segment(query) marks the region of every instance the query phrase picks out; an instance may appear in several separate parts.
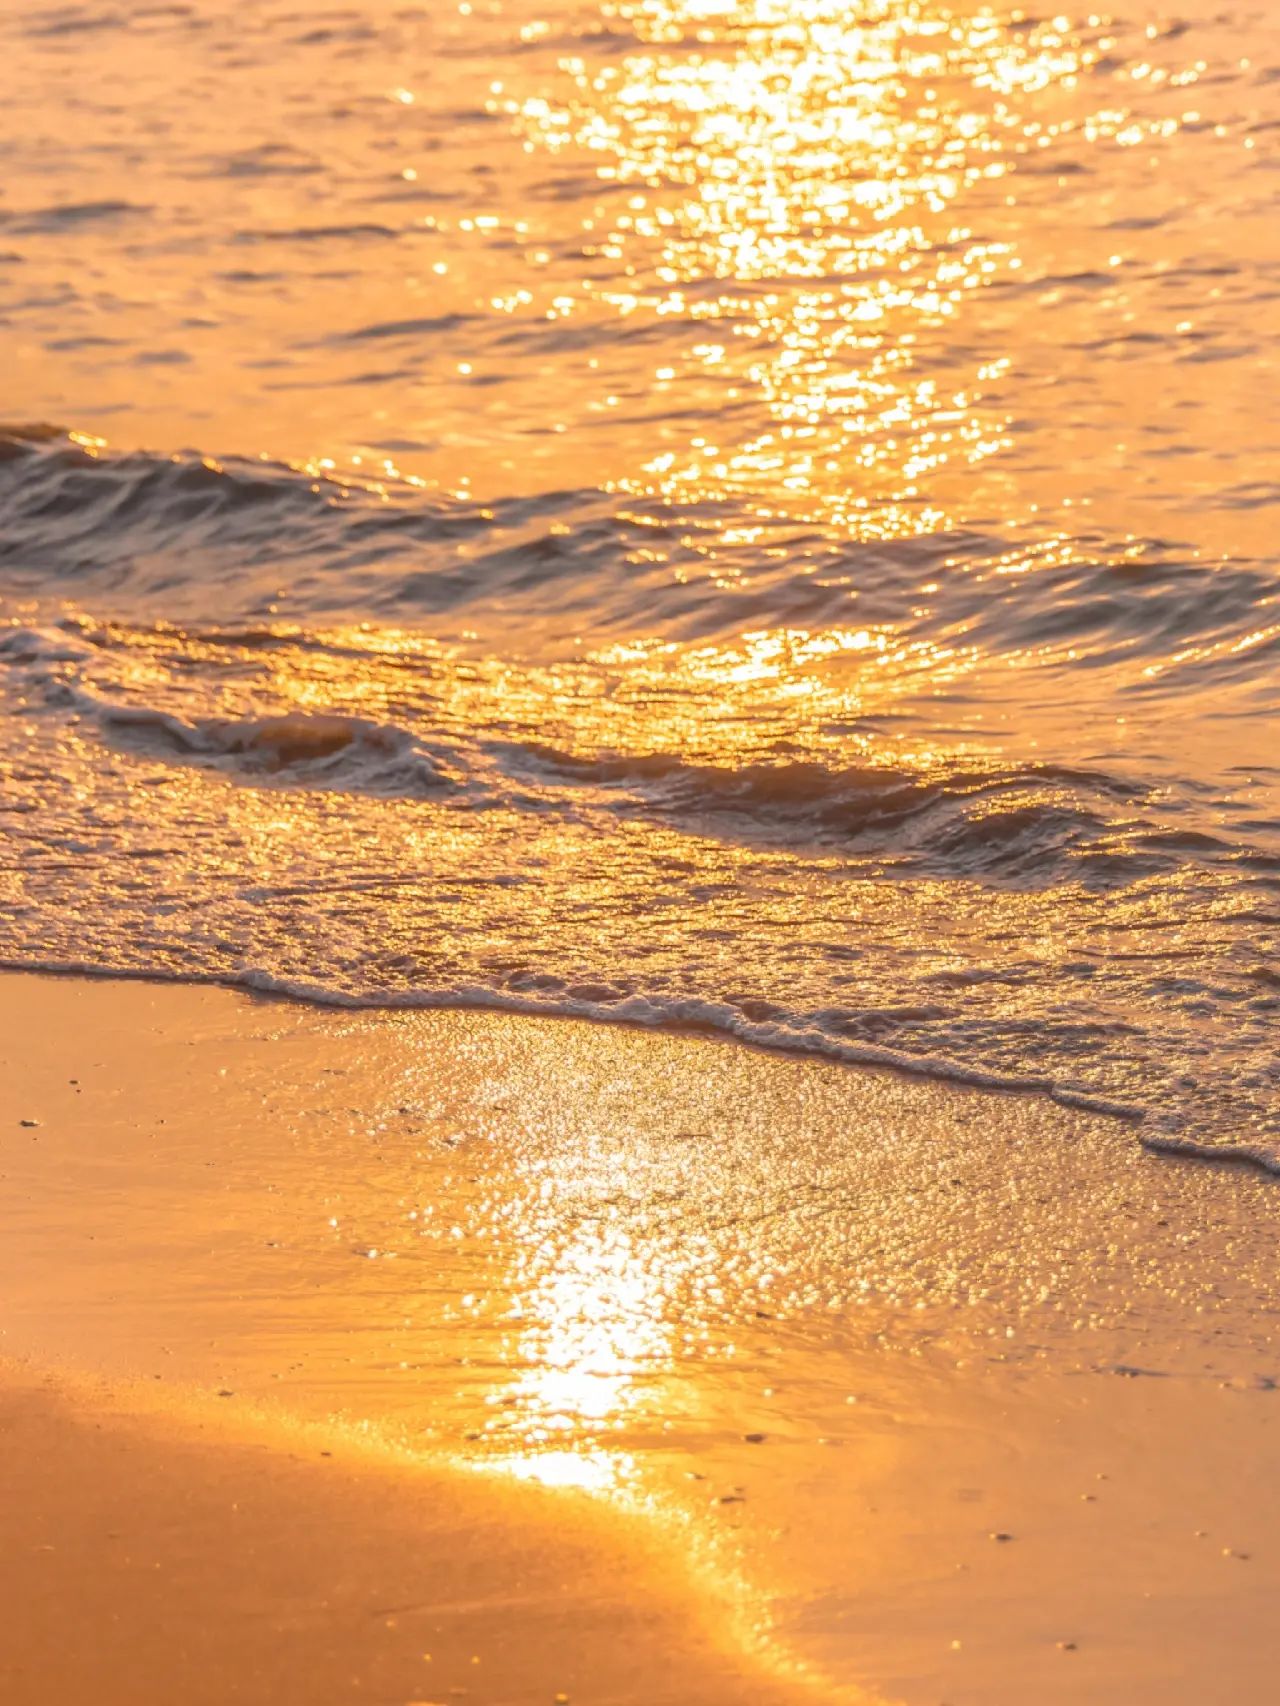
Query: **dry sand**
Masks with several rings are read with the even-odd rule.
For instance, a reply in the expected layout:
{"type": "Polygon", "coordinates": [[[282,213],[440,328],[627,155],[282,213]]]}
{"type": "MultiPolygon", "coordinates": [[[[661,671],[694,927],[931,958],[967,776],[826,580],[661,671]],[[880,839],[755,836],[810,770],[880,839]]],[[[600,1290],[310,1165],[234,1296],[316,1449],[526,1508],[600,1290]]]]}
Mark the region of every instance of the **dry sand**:
{"type": "Polygon", "coordinates": [[[4,1640],[0,1700],[9,1703],[414,1700],[730,1703],[859,1698],[947,1706],[1269,1704],[1280,1676],[1280,1487],[1275,1430],[1276,1180],[1146,1155],[1125,1125],[1048,1104],[760,1053],[713,1040],[487,1014],[329,1014],[209,989],[13,976],[1,979],[0,1298],[4,1640]]]}

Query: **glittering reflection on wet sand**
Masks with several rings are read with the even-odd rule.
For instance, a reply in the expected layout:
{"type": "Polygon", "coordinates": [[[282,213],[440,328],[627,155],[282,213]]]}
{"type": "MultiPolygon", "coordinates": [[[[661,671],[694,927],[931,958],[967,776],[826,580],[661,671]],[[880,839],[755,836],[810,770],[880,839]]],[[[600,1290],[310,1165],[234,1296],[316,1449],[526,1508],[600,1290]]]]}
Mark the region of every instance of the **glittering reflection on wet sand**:
{"type": "MultiPolygon", "coordinates": [[[[885,1626],[921,1657],[907,1630],[977,1613],[945,1587],[905,1591],[921,1564],[907,1530],[872,1520],[926,1487],[947,1542],[983,1576],[988,1530],[1012,1520],[995,1509],[949,1514],[945,1476],[994,1477],[1016,1445],[1004,1407],[1022,1405],[1037,1452],[1060,1426],[1103,1455],[1121,1447],[1089,1420],[1110,1416],[1117,1367],[1165,1376],[1173,1427],[1194,1427],[1205,1374],[1242,1393],[1270,1368],[1277,1305],[1266,1181],[1146,1158],[1114,1123],[1051,1106],[755,1053],[712,1041],[498,1016],[445,1014],[343,1019],[211,992],[14,979],[3,986],[38,1140],[8,1145],[4,1284],[7,1349],[160,1383],[183,1399],[214,1392],[486,1475],[599,1498],[665,1533],[743,1649],[795,1675],[883,1682],[895,1663],[867,1627],[871,1574],[904,1584],[885,1626]],[[74,1031],[50,1022],[68,1001],[81,1017],[74,1031]]],[[[1119,1619],[1143,1579],[1133,1549],[1150,1530],[1121,1527],[1112,1591],[1119,1619]]],[[[1031,1474],[1000,1485],[1027,1525],[1054,1521],[1031,1474]]],[[[1008,1660],[1011,1678],[1040,1662],[1031,1636],[1008,1660]]],[[[1122,1427],[1147,1425],[1141,1397],[1122,1427]]],[[[1178,1582],[1201,1565],[1176,1553],[1178,1582]]],[[[1194,1447],[1179,1433],[1173,1465],[1194,1447]]]]}

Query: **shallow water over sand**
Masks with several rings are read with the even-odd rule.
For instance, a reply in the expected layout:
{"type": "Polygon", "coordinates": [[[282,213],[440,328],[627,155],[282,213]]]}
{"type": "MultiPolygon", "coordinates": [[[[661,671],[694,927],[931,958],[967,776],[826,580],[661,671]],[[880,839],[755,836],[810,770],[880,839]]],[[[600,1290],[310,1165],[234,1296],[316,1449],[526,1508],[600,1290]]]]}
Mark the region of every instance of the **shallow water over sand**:
{"type": "Polygon", "coordinates": [[[717,1028],[764,1042],[1122,1107],[1150,1140],[1280,1154],[1278,608],[1278,27],[1263,12],[1190,7],[1048,18],[974,5],[799,4],[297,9],[206,4],[0,10],[0,39],[18,96],[5,107],[0,297],[10,410],[23,421],[0,444],[0,702],[4,710],[0,953],[8,962],[222,979],[339,1001],[489,1004],[717,1028]]]}

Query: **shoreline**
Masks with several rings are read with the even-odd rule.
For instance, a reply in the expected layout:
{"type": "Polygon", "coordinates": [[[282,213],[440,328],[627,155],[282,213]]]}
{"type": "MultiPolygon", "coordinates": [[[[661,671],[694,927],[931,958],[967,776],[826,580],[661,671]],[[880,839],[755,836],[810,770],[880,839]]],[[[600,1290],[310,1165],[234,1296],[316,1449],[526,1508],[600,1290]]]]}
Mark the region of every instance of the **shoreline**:
{"type": "MultiPolygon", "coordinates": [[[[131,1404],[185,1462],[194,1489],[217,1486],[241,1439],[272,1450],[324,1434],[328,1451],[358,1453],[387,1488],[418,1477],[476,1499],[480,1622],[493,1633],[532,1605],[484,1570],[484,1546],[500,1561],[509,1510],[535,1550],[584,1536],[558,1608],[571,1624],[597,1612],[624,1646],[575,1699],[731,1703],[788,1697],[977,1705],[1199,1706],[1211,1686],[1262,1706],[1280,1657],[1267,1608],[1280,1588],[1280,1495],[1275,1433],[1277,1287],[1270,1181],[1252,1174],[1153,1163],[1116,1123],[1048,1103],[740,1047],[721,1039],[496,1014],[332,1012],[205,987],[12,974],[0,978],[0,1052],[14,1114],[0,1132],[2,1401],[50,1370],[79,1422],[44,1413],[24,1438],[61,1438],[73,1479],[91,1431],[114,1438],[131,1404]],[[630,1571],[625,1606],[597,1586],[630,1571]],[[662,1636],[625,1633],[642,1610],[662,1636]]],[[[208,1557],[199,1589],[226,1635],[220,1699],[253,1682],[228,1568],[208,1557]]],[[[477,1700],[545,1701],[564,1689],[545,1650],[525,1678],[477,1700]]],[[[318,1494],[327,1532],[364,1535],[358,1504],[318,1494]]],[[[38,1666],[53,1637],[31,1621],[25,1662],[38,1666]]],[[[18,1485],[29,1524],[52,1495],[18,1485]]],[[[71,1555],[93,1557],[102,1539],[83,1523],[71,1555]]],[[[54,1595],[65,1606],[83,1592],[73,1572],[54,1595]]],[[[433,1576],[425,1595],[444,1604],[449,1578],[433,1576]]]]}
{"type": "MultiPolygon", "coordinates": [[[[0,958],[0,975],[134,982],[164,986],[224,989],[250,999],[342,1013],[492,1013],[544,1020],[610,1025],[643,1032],[718,1039],[768,1053],[827,1061],[857,1069],[885,1070],[940,1084],[1020,1095],[1042,1096],[1059,1105],[1141,1127],[1150,1111],[1106,1096],[1059,1085],[1051,1079],[966,1066],[946,1056],[920,1055],[873,1043],[856,1043],[808,1031],[787,1032],[767,1022],[722,1023],[698,1016],[695,1009],[720,1006],[694,997],[677,1003],[691,1012],[661,1013],[641,997],[610,1005],[567,999],[559,1005],[514,993],[479,988],[464,992],[386,992],[365,997],[254,973],[239,977],[227,974],[102,967],[86,963],[35,964],[0,958]],[[632,1010],[638,1005],[650,1008],[651,1018],[632,1010]]],[[[1189,1156],[1207,1155],[1213,1145],[1187,1148],[1189,1156]]],[[[1273,1164],[1259,1160],[1257,1164],[1280,1173],[1280,1157],[1273,1164]]],[[[1238,1154],[1223,1147],[1224,1159],[1238,1154]]]]}
{"type": "Polygon", "coordinates": [[[642,1032],[717,1039],[769,1053],[831,1061],[853,1068],[881,1069],[932,1082],[1020,1095],[1042,1096],[1060,1106],[1128,1124],[1145,1150],[1154,1155],[1252,1170],[1280,1178],[1280,1155],[1274,1149],[1231,1141],[1202,1140],[1143,1128],[1151,1120],[1150,1110],[1054,1083],[965,1067],[944,1057],[918,1056],[885,1047],[818,1040],[770,1040],[764,1027],[730,1029],[708,1020],[657,1015],[651,1019],[569,1004],[560,1007],[483,992],[456,997],[397,998],[396,992],[362,998],[336,992],[218,974],[164,973],[155,969],[105,968],[87,964],[47,965],[0,959],[0,975],[223,989],[253,1001],[276,1002],[322,1011],[372,1014],[426,1012],[499,1013],[538,1019],[618,1026],[642,1032]]]}

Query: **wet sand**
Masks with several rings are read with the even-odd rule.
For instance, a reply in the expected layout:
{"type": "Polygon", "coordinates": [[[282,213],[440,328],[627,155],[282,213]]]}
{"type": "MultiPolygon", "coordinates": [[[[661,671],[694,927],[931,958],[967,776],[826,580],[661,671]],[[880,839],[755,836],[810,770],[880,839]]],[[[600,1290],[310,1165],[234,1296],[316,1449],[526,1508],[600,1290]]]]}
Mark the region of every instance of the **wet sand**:
{"type": "Polygon", "coordinates": [[[545,1701],[903,1700],[913,1706],[1270,1701],[1279,1664],[1280,1491],[1275,1430],[1275,1180],[1146,1154],[1128,1125],[1049,1104],[766,1054],[715,1040],[483,1013],[329,1013],[213,989],[17,976],[0,978],[4,1103],[0,1135],[3,1574],[8,1630],[0,1694],[7,1701],[545,1701]]]}
{"type": "Polygon", "coordinates": [[[680,1593],[680,1569],[636,1541],[608,1511],[562,1495],[550,1513],[545,1497],[517,1487],[498,1488],[401,1461],[393,1469],[349,1439],[271,1422],[177,1416],[110,1388],[75,1388],[9,1367],[0,1390],[0,1495],[5,1513],[0,1575],[7,1634],[0,1660],[0,1697],[10,1706],[93,1700],[103,1706],[224,1703],[450,1702],[454,1701],[781,1702],[796,1697],[718,1642],[680,1593]]]}

